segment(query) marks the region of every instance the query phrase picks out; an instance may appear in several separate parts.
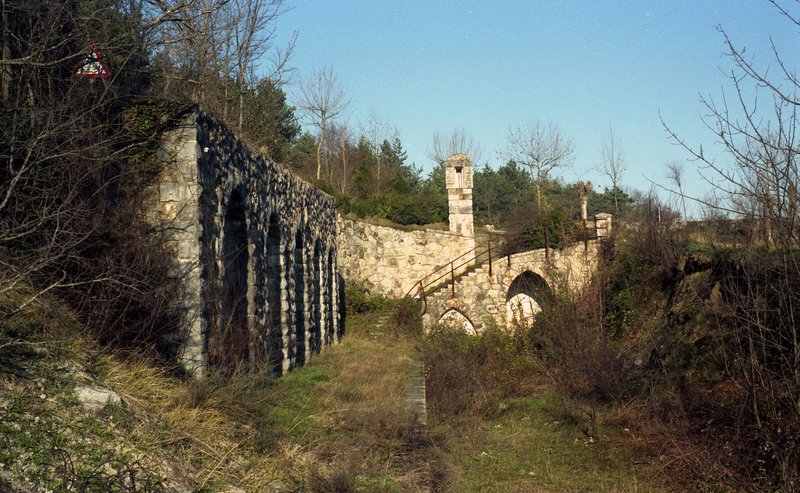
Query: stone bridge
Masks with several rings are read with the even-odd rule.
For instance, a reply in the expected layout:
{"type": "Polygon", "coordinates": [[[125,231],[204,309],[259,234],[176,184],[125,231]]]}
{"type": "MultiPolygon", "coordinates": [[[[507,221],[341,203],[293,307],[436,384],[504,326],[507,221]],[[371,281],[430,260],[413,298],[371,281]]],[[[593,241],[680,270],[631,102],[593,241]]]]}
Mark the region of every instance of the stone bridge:
{"type": "Polygon", "coordinates": [[[303,363],[324,347],[337,341],[343,328],[341,303],[343,285],[338,274],[336,246],[336,212],[334,199],[252,151],[214,118],[195,109],[187,115],[178,127],[164,134],[161,151],[162,172],[144,200],[152,223],[160,229],[176,260],[172,275],[181,281],[180,301],[175,310],[180,319],[179,356],[187,370],[201,375],[209,365],[230,369],[245,361],[253,368],[279,375],[303,363]]]}
{"type": "MultiPolygon", "coordinates": [[[[536,250],[495,258],[490,271],[487,257],[475,259],[477,252],[486,253],[486,245],[476,247],[472,208],[473,169],[469,156],[457,153],[445,161],[445,185],[448,193],[449,213],[449,231],[421,229],[407,231],[350,220],[339,220],[339,264],[348,279],[361,281],[371,292],[391,297],[399,297],[416,294],[425,305],[424,322],[426,328],[442,320],[456,323],[472,333],[490,321],[503,325],[516,321],[530,321],[535,313],[544,307],[554,292],[564,290],[579,290],[588,283],[597,266],[600,240],[591,240],[564,247],[536,250]],[[420,296],[420,286],[424,286],[425,297],[420,296]]],[[[586,236],[604,238],[611,233],[611,216],[603,213],[596,215],[594,221],[588,220],[587,200],[591,185],[580,183],[578,187],[582,200],[583,225],[587,228],[586,236]]],[[[495,254],[505,249],[495,244],[495,254]]]]}
{"type": "Polygon", "coordinates": [[[427,329],[437,322],[455,325],[474,335],[490,322],[505,326],[516,323],[530,323],[536,313],[544,308],[555,293],[563,290],[574,291],[580,290],[588,283],[597,267],[600,240],[590,240],[559,249],[539,249],[510,255],[474,266],[452,280],[448,279],[442,284],[420,297],[424,307],[423,322],[427,329]]]}

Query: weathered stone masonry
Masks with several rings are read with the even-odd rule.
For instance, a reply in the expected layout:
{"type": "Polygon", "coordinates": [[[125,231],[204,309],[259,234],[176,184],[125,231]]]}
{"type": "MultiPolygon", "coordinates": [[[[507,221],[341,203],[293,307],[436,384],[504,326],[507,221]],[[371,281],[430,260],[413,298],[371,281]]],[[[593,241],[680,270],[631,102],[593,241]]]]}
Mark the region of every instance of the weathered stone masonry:
{"type": "Polygon", "coordinates": [[[230,367],[242,361],[275,374],[281,374],[306,361],[323,347],[338,341],[343,327],[341,303],[343,286],[337,272],[335,200],[253,152],[211,116],[195,111],[188,115],[179,127],[164,134],[162,150],[163,172],[147,203],[155,221],[165,226],[176,261],[174,275],[182,278],[183,291],[178,309],[184,324],[180,357],[188,370],[201,373],[209,364],[230,367]]]}
{"type": "Polygon", "coordinates": [[[430,229],[411,231],[407,231],[341,218],[338,224],[338,242],[339,264],[346,279],[358,280],[362,282],[374,293],[397,298],[402,297],[411,290],[420,279],[446,264],[453,258],[474,248],[474,238],[461,236],[450,232],[430,229]]]}
{"type": "MultiPolygon", "coordinates": [[[[472,208],[472,191],[473,181],[472,164],[468,156],[461,153],[448,157],[445,163],[446,185],[448,192],[450,231],[443,231],[431,229],[407,231],[355,221],[340,219],[338,252],[340,265],[346,278],[361,281],[374,293],[394,297],[403,297],[422,279],[461,255],[475,248],[472,208]]],[[[459,274],[469,266],[463,266],[454,273],[459,274]]]]}

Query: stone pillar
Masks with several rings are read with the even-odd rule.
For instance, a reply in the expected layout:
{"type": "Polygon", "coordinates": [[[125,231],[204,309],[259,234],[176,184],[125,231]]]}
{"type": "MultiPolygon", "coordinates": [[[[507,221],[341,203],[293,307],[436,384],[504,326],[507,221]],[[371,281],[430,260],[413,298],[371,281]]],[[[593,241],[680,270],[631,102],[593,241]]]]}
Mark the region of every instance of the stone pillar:
{"type": "Polygon", "coordinates": [[[595,215],[595,225],[598,239],[604,239],[610,237],[612,230],[612,215],[607,213],[600,213],[595,215]]]}
{"type": "Polygon", "coordinates": [[[158,156],[163,167],[156,185],[149,187],[145,203],[150,223],[163,228],[167,235],[166,246],[174,255],[176,261],[170,272],[170,276],[182,280],[182,293],[174,308],[181,317],[181,325],[177,334],[182,336],[177,358],[188,372],[199,378],[203,377],[208,366],[207,349],[208,320],[203,316],[203,280],[200,262],[202,246],[200,240],[202,230],[198,205],[201,191],[198,163],[201,152],[197,139],[196,112],[186,117],[182,125],[164,134],[158,156]]]}
{"type": "Polygon", "coordinates": [[[472,162],[466,154],[456,154],[445,160],[445,175],[449,206],[449,223],[451,232],[466,237],[474,237],[472,198],[473,178],[472,162]]]}

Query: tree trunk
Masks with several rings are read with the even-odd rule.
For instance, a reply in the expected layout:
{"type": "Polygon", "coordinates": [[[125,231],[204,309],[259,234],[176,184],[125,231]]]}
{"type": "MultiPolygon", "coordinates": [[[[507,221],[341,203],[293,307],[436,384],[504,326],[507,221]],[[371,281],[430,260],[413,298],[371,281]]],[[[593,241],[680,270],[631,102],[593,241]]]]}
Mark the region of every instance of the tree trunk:
{"type": "Polygon", "coordinates": [[[342,163],[342,172],[341,189],[341,193],[344,194],[346,189],[347,170],[346,151],[346,139],[343,138],[341,147],[342,163]]]}
{"type": "Polygon", "coordinates": [[[320,137],[317,148],[317,160],[316,179],[319,181],[321,177],[321,153],[324,145],[325,135],[325,129],[322,125],[320,137]]]}
{"type": "Polygon", "coordinates": [[[239,85],[239,104],[238,127],[238,131],[241,136],[243,125],[243,118],[244,96],[243,92],[244,86],[244,80],[243,77],[239,85]]]}

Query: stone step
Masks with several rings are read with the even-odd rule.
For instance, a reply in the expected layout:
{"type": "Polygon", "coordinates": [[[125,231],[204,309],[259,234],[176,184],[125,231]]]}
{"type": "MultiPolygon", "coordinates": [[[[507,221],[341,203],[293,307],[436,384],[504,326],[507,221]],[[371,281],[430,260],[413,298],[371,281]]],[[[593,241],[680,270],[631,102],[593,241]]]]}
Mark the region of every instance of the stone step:
{"type": "MultiPolygon", "coordinates": [[[[426,393],[425,384],[425,368],[420,355],[417,354],[411,368],[413,368],[408,387],[407,401],[416,417],[414,429],[414,441],[428,442],[426,393]]],[[[418,466],[422,470],[423,477],[427,478],[421,486],[416,491],[427,492],[431,492],[430,483],[431,474],[429,462],[423,460],[418,466]]]]}

